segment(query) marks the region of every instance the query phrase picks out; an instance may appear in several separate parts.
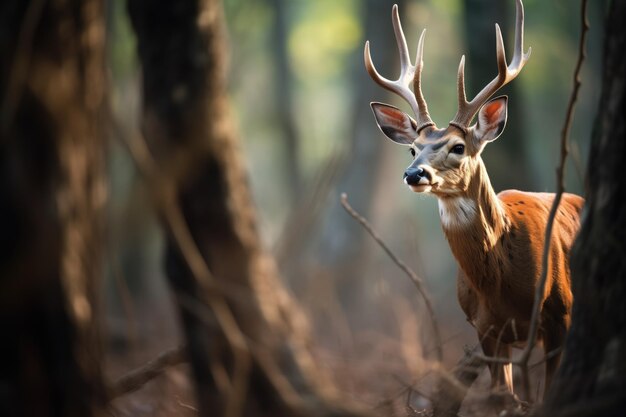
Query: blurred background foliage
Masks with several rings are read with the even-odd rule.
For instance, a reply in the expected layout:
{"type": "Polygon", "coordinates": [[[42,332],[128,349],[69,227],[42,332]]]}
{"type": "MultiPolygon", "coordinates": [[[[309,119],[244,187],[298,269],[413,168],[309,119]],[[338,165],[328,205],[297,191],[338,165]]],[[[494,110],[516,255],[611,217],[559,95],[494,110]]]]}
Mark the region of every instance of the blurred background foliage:
{"type": "MultiPolygon", "coordinates": [[[[446,360],[456,361],[463,343],[473,343],[475,336],[457,304],[455,288],[456,266],[440,227],[435,199],[409,192],[400,177],[411,158],[406,148],[395,146],[379,132],[369,109],[369,101],[390,102],[407,110],[407,106],[371,82],[364,69],[362,56],[365,39],[370,39],[373,58],[380,73],[395,79],[398,60],[390,17],[392,2],[377,0],[225,0],[230,57],[228,87],[257,206],[260,227],[268,248],[276,254],[284,278],[316,323],[318,339],[340,349],[357,349],[361,343],[376,351],[367,335],[378,334],[414,350],[403,354],[407,363],[433,348],[423,306],[409,280],[375,247],[339,205],[339,194],[345,191],[354,207],[366,215],[394,250],[426,281],[434,299],[445,339],[454,341],[446,345],[446,360]]],[[[532,57],[520,76],[503,92],[510,95],[509,125],[500,139],[487,147],[483,155],[496,191],[508,188],[554,191],[558,141],[571,88],[580,25],[578,2],[525,0],[525,47],[532,46],[532,57]]],[[[108,271],[106,284],[107,329],[111,342],[138,343],[154,334],[176,338],[177,331],[166,296],[161,262],[162,240],[144,188],[124,147],[112,140],[109,158],[110,217],[108,271]]],[[[424,61],[423,88],[433,120],[443,127],[456,111],[456,71],[461,54],[467,56],[468,95],[472,96],[496,74],[494,22],[500,22],[508,52],[513,44],[514,1],[493,0],[397,0],[412,57],[420,30],[427,28],[424,61]]],[[[113,114],[122,126],[136,130],[141,106],[135,43],[122,0],[108,2],[109,63],[113,114]]],[[[589,10],[591,29],[581,92],[572,131],[566,190],[581,194],[583,190],[588,146],[599,95],[603,1],[592,1],[589,10]]]]}

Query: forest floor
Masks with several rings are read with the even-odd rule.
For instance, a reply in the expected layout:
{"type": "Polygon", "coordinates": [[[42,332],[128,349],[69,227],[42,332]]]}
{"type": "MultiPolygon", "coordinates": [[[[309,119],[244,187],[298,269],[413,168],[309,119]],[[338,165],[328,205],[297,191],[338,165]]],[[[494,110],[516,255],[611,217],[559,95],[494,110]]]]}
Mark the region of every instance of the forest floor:
{"type": "MultiPolygon", "coordinates": [[[[429,366],[423,359],[415,361],[410,358],[424,356],[416,346],[408,346],[400,341],[372,332],[355,333],[353,342],[349,348],[342,348],[337,344],[327,343],[315,352],[321,363],[325,366],[346,396],[382,416],[397,417],[415,417],[432,415],[431,402],[436,379],[432,372],[424,371],[429,366]]],[[[145,306],[134,312],[135,329],[122,320],[107,320],[107,355],[105,374],[109,381],[115,381],[121,376],[155,358],[164,351],[180,345],[181,338],[169,303],[145,306]]],[[[110,415],[116,417],[184,417],[197,415],[189,366],[182,364],[166,368],[164,373],[147,383],[139,390],[120,396],[111,402],[110,415]]],[[[480,417],[498,416],[504,408],[511,408],[509,397],[495,394],[489,391],[489,373],[484,371],[469,391],[458,416],[465,417],[480,417]]],[[[539,372],[535,371],[533,377],[537,388],[539,372]]]]}

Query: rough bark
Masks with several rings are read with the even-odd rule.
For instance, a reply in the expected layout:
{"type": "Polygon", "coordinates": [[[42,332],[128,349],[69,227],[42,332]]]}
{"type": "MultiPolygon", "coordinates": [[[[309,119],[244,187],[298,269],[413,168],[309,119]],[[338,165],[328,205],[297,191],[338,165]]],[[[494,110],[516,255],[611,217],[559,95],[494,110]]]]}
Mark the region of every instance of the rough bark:
{"type": "Polygon", "coordinates": [[[572,323],[567,339],[562,363],[539,414],[547,416],[575,415],[580,416],[614,416],[623,415],[626,403],[626,302],[626,260],[624,256],[626,219],[623,203],[626,190],[626,178],[623,174],[623,157],[626,153],[626,122],[623,116],[626,111],[626,58],[623,52],[626,47],[626,31],[621,19],[626,13],[626,2],[612,1],[607,16],[604,49],[603,87],[588,162],[586,180],[586,214],[571,255],[572,289],[574,296],[572,323]]]}
{"type": "Polygon", "coordinates": [[[101,118],[104,95],[102,2],[97,0],[55,2],[14,0],[1,2],[0,13],[0,228],[0,324],[3,333],[0,348],[0,416],[82,416],[101,415],[105,399],[100,367],[96,291],[101,267],[100,254],[102,208],[105,198],[103,175],[103,144],[101,118]]]}
{"type": "Polygon", "coordinates": [[[244,337],[251,363],[247,380],[247,394],[240,399],[244,416],[341,416],[356,415],[346,401],[341,402],[331,383],[317,367],[309,351],[306,320],[281,283],[273,260],[263,248],[257,229],[254,207],[241,157],[239,140],[230,118],[224,80],[224,59],[223,19],[220,1],[213,0],[158,3],[150,0],[129,0],[131,20],[137,34],[140,60],[143,68],[144,111],[143,129],[163,177],[173,178],[177,185],[176,199],[184,214],[186,223],[212,275],[217,281],[217,289],[203,289],[189,267],[174,235],[168,233],[166,259],[168,280],[177,300],[196,387],[199,415],[223,415],[235,388],[224,383],[225,379],[233,380],[236,357],[211,301],[212,297],[226,296],[227,305],[244,337]]]}

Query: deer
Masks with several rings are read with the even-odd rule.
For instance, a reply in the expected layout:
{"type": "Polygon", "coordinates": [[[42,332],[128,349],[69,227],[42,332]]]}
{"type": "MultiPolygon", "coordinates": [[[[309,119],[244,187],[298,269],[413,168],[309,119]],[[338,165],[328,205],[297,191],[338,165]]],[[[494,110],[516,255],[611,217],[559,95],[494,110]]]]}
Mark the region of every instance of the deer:
{"type": "MultiPolygon", "coordinates": [[[[394,106],[377,102],[370,103],[377,124],[382,133],[393,142],[408,147],[413,159],[403,175],[403,181],[412,192],[432,195],[437,198],[442,229],[459,268],[457,278],[457,298],[469,323],[475,328],[484,354],[490,357],[511,358],[511,349],[524,347],[528,337],[536,287],[540,278],[546,225],[555,194],[508,190],[496,194],[492,186],[481,154],[487,144],[496,140],[503,132],[507,119],[507,96],[492,97],[497,91],[517,77],[530,57],[531,49],[523,53],[524,11],[522,1],[516,0],[515,40],[513,57],[508,65],[499,24],[495,24],[497,75],[471,101],[467,101],[464,78],[465,55],[461,58],[457,75],[457,113],[445,128],[438,128],[431,118],[421,87],[425,29],[421,33],[418,43],[415,64],[412,65],[396,4],[392,9],[392,22],[400,58],[400,76],[394,82],[380,75],[372,62],[369,41],[365,42],[364,57],[366,70],[375,82],[408,102],[416,119],[394,106]]],[[[572,301],[568,256],[580,223],[580,216],[584,201],[580,196],[564,192],[554,224],[549,255],[547,279],[541,302],[537,340],[542,342],[545,354],[544,394],[560,362],[560,350],[570,324],[572,301]]],[[[492,388],[513,392],[512,363],[489,363],[492,388]]]]}

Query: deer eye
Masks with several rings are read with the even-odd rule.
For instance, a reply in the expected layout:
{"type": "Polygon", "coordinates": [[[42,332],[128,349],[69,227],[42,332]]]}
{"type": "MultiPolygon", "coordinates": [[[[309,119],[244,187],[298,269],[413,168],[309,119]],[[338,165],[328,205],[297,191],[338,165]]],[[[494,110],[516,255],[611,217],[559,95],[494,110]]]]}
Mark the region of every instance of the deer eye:
{"type": "Polygon", "coordinates": [[[411,148],[410,147],[410,152],[413,158],[414,157],[415,157],[416,154],[415,149],[411,148]]]}
{"type": "Polygon", "coordinates": [[[464,153],[465,147],[465,146],[461,144],[457,144],[452,148],[450,152],[456,154],[462,155],[464,153]]]}

